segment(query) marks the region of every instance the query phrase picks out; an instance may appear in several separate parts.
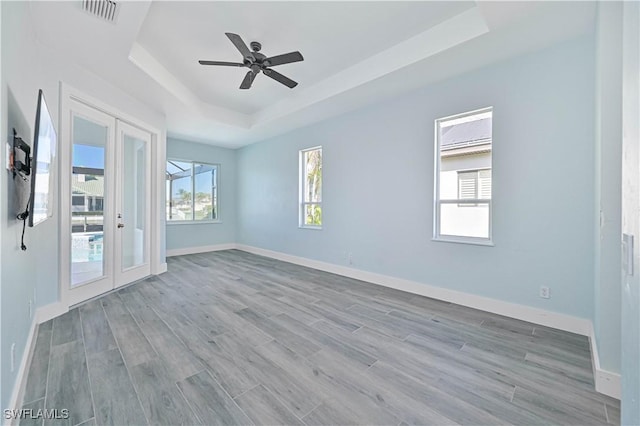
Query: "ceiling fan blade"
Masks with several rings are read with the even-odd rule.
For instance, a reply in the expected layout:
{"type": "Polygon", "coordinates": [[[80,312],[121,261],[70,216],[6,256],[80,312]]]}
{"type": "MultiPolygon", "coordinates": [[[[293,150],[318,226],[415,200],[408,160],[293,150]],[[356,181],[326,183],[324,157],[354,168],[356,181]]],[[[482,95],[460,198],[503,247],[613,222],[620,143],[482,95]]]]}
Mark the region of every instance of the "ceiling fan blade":
{"type": "Polygon", "coordinates": [[[256,75],[253,71],[248,71],[240,86],[240,89],[247,89],[251,88],[251,87],[256,75]]]}
{"type": "Polygon", "coordinates": [[[241,53],[243,56],[243,58],[249,58],[255,61],[255,58],[252,53],[239,35],[232,33],[225,33],[230,40],[241,53]]]}
{"type": "Polygon", "coordinates": [[[208,65],[227,66],[242,67],[245,65],[242,63],[228,62],[216,61],[202,60],[197,61],[202,65],[208,65]]]}
{"type": "Polygon", "coordinates": [[[279,65],[291,63],[296,62],[303,61],[304,59],[300,52],[296,51],[285,54],[279,55],[265,59],[264,62],[266,66],[271,66],[271,67],[279,65]]]}
{"type": "Polygon", "coordinates": [[[279,73],[273,70],[269,69],[263,69],[263,73],[269,77],[273,79],[290,88],[292,88],[296,87],[298,83],[279,73]]]}

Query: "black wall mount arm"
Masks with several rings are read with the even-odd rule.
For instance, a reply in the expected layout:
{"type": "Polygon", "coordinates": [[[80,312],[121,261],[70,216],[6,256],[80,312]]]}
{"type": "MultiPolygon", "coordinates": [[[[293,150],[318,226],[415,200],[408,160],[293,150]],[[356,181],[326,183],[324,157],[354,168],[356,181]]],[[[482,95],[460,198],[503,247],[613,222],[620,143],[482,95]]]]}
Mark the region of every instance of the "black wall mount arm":
{"type": "Polygon", "coordinates": [[[10,166],[14,177],[19,173],[22,177],[27,176],[31,174],[31,149],[29,145],[20,138],[14,127],[13,132],[13,150],[11,154],[10,166]],[[20,150],[23,154],[24,158],[24,162],[17,159],[17,155],[20,150]]]}

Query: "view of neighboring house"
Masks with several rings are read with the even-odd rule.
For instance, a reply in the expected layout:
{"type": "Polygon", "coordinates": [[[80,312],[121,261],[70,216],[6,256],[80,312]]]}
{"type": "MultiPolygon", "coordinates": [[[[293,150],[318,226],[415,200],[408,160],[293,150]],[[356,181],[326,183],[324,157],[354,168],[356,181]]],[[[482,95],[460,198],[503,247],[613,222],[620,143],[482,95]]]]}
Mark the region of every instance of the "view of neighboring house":
{"type": "Polygon", "coordinates": [[[71,179],[72,193],[72,283],[79,283],[102,275],[103,226],[104,220],[103,212],[104,204],[104,175],[78,173],[74,172],[71,179]]]}
{"type": "Polygon", "coordinates": [[[442,203],[440,235],[465,236],[484,238],[489,237],[490,217],[491,183],[492,120],[490,112],[464,118],[440,122],[440,200],[457,200],[457,203],[442,203]]]}
{"type": "Polygon", "coordinates": [[[104,197],[104,176],[83,174],[74,174],[72,176],[72,203],[73,225],[73,232],[77,232],[102,231],[102,220],[104,197]]]}
{"type": "Polygon", "coordinates": [[[77,174],[73,174],[72,179],[72,212],[102,211],[103,207],[104,191],[104,176],[100,176],[77,174]]]}

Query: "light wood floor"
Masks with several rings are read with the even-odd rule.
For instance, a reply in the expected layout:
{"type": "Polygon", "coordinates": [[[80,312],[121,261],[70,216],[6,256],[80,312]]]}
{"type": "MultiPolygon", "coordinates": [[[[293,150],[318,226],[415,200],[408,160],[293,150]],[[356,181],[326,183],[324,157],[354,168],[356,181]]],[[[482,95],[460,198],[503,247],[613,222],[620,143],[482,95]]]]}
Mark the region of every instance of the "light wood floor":
{"type": "MultiPolygon", "coordinates": [[[[69,409],[70,419],[59,424],[341,424],[619,424],[619,402],[595,392],[587,338],[237,251],[223,252],[169,258],[169,271],[83,305],[39,327],[33,359],[29,371],[24,408],[69,409]]],[[[25,420],[21,424],[43,424],[25,420]]]]}

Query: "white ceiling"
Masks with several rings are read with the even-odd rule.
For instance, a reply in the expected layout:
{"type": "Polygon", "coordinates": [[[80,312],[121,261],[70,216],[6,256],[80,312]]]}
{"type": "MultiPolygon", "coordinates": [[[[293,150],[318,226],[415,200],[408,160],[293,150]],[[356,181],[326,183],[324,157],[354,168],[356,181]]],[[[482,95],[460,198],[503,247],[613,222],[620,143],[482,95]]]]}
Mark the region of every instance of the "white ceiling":
{"type": "Polygon", "coordinates": [[[298,90],[309,87],[323,79],[419,33],[474,6],[474,2],[396,2],[392,3],[286,2],[155,2],[151,6],[138,37],[138,43],[161,63],[175,76],[179,76],[186,86],[204,102],[224,107],[245,114],[253,114],[289,96],[291,89],[260,76],[250,91],[240,91],[238,87],[248,69],[242,68],[203,66],[197,63],[198,59],[242,62],[242,56],[223,33],[230,32],[239,34],[247,45],[254,40],[262,43],[262,53],[271,56],[298,50],[304,55],[306,61],[277,67],[278,71],[299,82],[298,90]]]}
{"type": "Polygon", "coordinates": [[[393,96],[438,80],[593,30],[596,3],[590,2],[314,2],[207,2],[159,1],[122,2],[117,24],[102,22],[80,10],[80,0],[68,2],[33,2],[31,7],[38,40],[166,115],[168,134],[219,145],[235,147],[261,140],[357,107],[393,96]],[[246,43],[255,40],[262,43],[262,52],[268,56],[299,50],[305,58],[303,62],[278,66],[278,71],[299,82],[296,88],[290,89],[260,74],[250,90],[238,90],[246,68],[202,66],[196,62],[200,59],[240,62],[241,55],[226,37],[225,31],[240,34],[246,43]]]}

